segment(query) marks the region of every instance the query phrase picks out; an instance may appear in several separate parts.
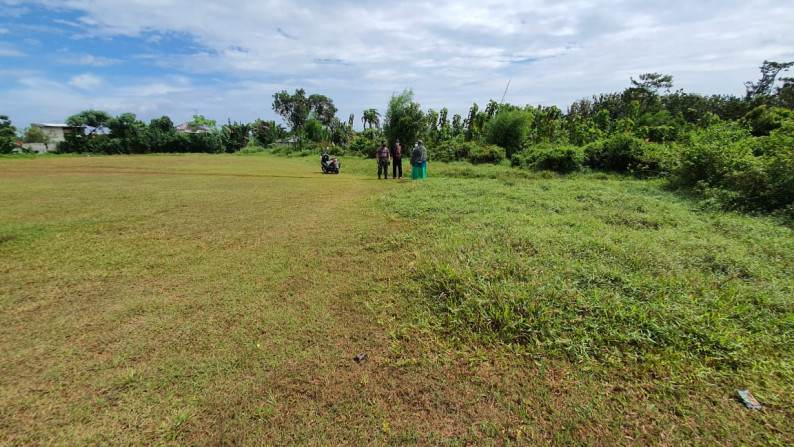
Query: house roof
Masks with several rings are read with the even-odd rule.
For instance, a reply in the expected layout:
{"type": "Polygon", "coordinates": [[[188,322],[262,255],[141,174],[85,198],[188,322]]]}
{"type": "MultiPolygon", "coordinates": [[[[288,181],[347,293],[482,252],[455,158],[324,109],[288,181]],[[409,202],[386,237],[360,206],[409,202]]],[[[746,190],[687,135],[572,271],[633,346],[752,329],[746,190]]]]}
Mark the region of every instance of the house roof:
{"type": "Polygon", "coordinates": [[[32,123],[31,126],[39,127],[56,128],[81,128],[86,126],[73,126],[66,124],[62,124],[42,123],[32,123]]]}
{"type": "Polygon", "coordinates": [[[204,126],[195,126],[197,127],[190,126],[188,122],[183,123],[176,126],[177,132],[190,133],[197,133],[210,132],[211,130],[204,126]]]}

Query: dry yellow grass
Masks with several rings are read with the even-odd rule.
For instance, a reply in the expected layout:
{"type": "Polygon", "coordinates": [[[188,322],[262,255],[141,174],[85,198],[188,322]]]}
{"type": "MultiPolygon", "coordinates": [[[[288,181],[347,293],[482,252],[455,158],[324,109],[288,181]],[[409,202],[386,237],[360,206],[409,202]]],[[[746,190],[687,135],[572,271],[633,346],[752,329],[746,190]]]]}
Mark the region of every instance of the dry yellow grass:
{"type": "MultiPolygon", "coordinates": [[[[576,363],[508,351],[502,347],[444,340],[425,317],[413,269],[426,264],[430,233],[410,231],[411,222],[380,205],[382,198],[446,186],[440,182],[377,182],[373,176],[350,175],[373,168],[369,160],[344,160],[341,176],[322,176],[316,159],[189,155],[52,158],[0,160],[0,381],[0,443],[8,445],[357,445],[413,443],[430,445],[589,444],[593,445],[707,443],[731,438],[725,427],[750,427],[755,414],[744,414],[723,390],[707,390],[672,403],[655,400],[638,381],[626,389],[624,379],[581,370],[576,363]],[[722,419],[710,419],[709,407],[718,409],[722,419]],[[367,360],[359,364],[352,357],[367,352],[367,360]]],[[[772,433],[763,440],[785,439],[788,434],[772,433]]],[[[452,212],[439,218],[457,222],[461,219],[452,212]]]]}

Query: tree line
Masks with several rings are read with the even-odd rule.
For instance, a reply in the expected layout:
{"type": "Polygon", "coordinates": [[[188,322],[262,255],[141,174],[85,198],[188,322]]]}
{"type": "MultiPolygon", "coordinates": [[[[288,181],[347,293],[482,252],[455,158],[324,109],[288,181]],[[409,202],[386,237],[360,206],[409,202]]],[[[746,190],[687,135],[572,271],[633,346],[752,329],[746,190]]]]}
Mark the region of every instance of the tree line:
{"type": "MultiPolygon", "coordinates": [[[[745,96],[705,95],[674,90],[673,75],[646,73],[630,79],[624,91],[598,94],[574,102],[564,111],[556,106],[519,106],[492,100],[482,108],[475,102],[465,116],[449,113],[448,108],[423,110],[410,89],[392,95],[383,115],[375,107],[362,111],[363,131],[354,131],[354,114],[342,121],[332,99],[320,94],[309,94],[303,89],[274,93],[272,107],[288,127],[269,121],[217,124],[197,114],[188,126],[208,131],[179,133],[166,115],[145,124],[129,112],[113,117],[104,111],[87,110],[66,119],[68,125],[82,126],[88,131],[71,133],[57,147],[57,152],[124,154],[168,152],[234,153],[246,148],[270,148],[279,153],[315,154],[320,151],[372,157],[383,138],[391,145],[398,139],[405,145],[422,138],[432,161],[468,161],[474,163],[509,163],[517,168],[565,173],[598,170],[668,177],[672,186],[694,189],[704,197],[728,208],[746,210],[780,210],[794,216],[794,78],[782,76],[794,63],[763,61],[760,80],[745,83],[745,96]],[[277,145],[286,138],[290,145],[277,145]]],[[[0,119],[0,152],[8,153],[18,148],[16,130],[4,115],[0,119]]],[[[30,128],[23,133],[24,142],[33,142],[40,137],[30,128]]]]}

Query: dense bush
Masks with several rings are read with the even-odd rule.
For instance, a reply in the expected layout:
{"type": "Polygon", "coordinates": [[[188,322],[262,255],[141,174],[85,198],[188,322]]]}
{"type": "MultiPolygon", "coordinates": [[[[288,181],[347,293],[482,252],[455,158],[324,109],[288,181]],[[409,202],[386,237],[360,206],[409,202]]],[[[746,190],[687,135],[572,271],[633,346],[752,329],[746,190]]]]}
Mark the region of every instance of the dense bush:
{"type": "Polygon", "coordinates": [[[791,209],[794,199],[794,119],[783,123],[781,127],[770,132],[769,136],[757,138],[736,138],[741,132],[726,130],[715,141],[707,142],[716,130],[711,129],[702,136],[694,138],[702,144],[694,144],[685,148],[681,155],[681,164],[674,172],[671,180],[674,185],[681,187],[695,187],[705,196],[721,205],[731,209],[748,210],[760,210],[791,209]],[[727,144],[720,144],[731,139],[735,140],[727,144]]]}
{"type": "Polygon", "coordinates": [[[736,143],[751,139],[749,131],[744,127],[732,122],[721,122],[699,131],[691,133],[683,140],[685,147],[681,154],[680,164],[674,172],[673,182],[678,186],[689,187],[695,186],[700,182],[706,182],[706,184],[715,184],[719,178],[723,178],[725,174],[724,170],[725,160],[731,159],[735,156],[726,152],[732,150],[736,143]]]}
{"type": "Polygon", "coordinates": [[[466,142],[462,137],[440,143],[436,146],[431,146],[427,148],[428,152],[428,158],[435,162],[469,161],[476,164],[485,163],[498,163],[505,159],[506,155],[504,148],[494,145],[483,145],[472,141],[466,142]]]}
{"type": "Polygon", "coordinates": [[[499,146],[505,149],[507,158],[521,150],[523,144],[527,137],[533,122],[533,114],[527,111],[521,110],[507,110],[499,112],[488,124],[485,133],[485,140],[490,144],[499,146]]]}
{"type": "Polygon", "coordinates": [[[377,152],[377,148],[380,146],[380,142],[365,136],[359,136],[350,143],[348,148],[351,152],[355,152],[359,153],[368,158],[375,158],[377,152]]]}
{"type": "Polygon", "coordinates": [[[594,169],[619,172],[627,172],[637,168],[642,164],[643,145],[643,141],[628,134],[619,133],[613,135],[606,139],[589,144],[585,147],[586,165],[594,169]]]}
{"type": "Polygon", "coordinates": [[[57,152],[64,153],[93,153],[116,154],[143,153],[219,153],[224,151],[221,136],[216,133],[207,133],[187,134],[172,132],[163,132],[159,129],[148,128],[141,132],[126,138],[119,138],[111,134],[83,134],[76,132],[65,135],[65,140],[59,143],[57,147],[57,152]]]}
{"type": "MultiPolygon", "coordinates": [[[[435,162],[449,162],[457,160],[455,153],[455,149],[462,143],[454,140],[448,140],[434,146],[432,145],[427,148],[429,159],[435,162]]],[[[413,150],[410,146],[407,150],[413,150]]]]}
{"type": "Polygon", "coordinates": [[[0,154],[11,154],[17,146],[16,143],[16,128],[12,125],[7,115],[0,115],[0,154]]]}
{"type": "Polygon", "coordinates": [[[506,152],[504,148],[496,145],[476,145],[468,151],[468,160],[475,164],[488,163],[499,163],[506,158],[506,152]]]}
{"type": "Polygon", "coordinates": [[[642,152],[639,156],[639,162],[634,168],[634,174],[661,175],[667,175],[674,171],[680,165],[681,151],[680,146],[676,144],[644,143],[642,152]]]}
{"type": "Polygon", "coordinates": [[[220,135],[224,151],[230,153],[236,152],[247,146],[251,135],[251,125],[247,124],[228,121],[230,122],[222,128],[220,135]]]}
{"type": "Polygon", "coordinates": [[[777,107],[768,108],[765,104],[753,109],[744,116],[741,121],[749,127],[753,136],[768,136],[770,132],[781,127],[785,121],[794,119],[794,111],[777,107]]]}
{"type": "Polygon", "coordinates": [[[580,147],[568,145],[557,145],[546,144],[532,146],[517,154],[512,157],[511,162],[514,166],[535,170],[545,170],[563,173],[568,173],[578,171],[583,168],[584,157],[584,149],[580,147]]]}

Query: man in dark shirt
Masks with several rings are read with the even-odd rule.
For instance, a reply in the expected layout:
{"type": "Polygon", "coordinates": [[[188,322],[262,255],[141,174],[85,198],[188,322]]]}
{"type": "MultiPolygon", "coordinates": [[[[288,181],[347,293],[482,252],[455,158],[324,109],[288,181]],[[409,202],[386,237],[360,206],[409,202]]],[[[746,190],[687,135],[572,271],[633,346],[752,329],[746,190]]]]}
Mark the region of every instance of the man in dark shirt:
{"type": "Polygon", "coordinates": [[[398,138],[395,143],[394,148],[392,154],[392,160],[393,164],[392,171],[392,178],[402,178],[402,146],[398,138]]]}
{"type": "Polygon", "coordinates": [[[383,178],[388,180],[388,167],[390,160],[390,151],[386,145],[386,141],[384,139],[381,143],[381,147],[377,151],[377,157],[376,155],[378,166],[378,179],[382,178],[381,177],[381,171],[383,174],[383,178]]]}

